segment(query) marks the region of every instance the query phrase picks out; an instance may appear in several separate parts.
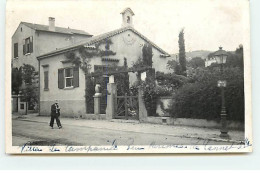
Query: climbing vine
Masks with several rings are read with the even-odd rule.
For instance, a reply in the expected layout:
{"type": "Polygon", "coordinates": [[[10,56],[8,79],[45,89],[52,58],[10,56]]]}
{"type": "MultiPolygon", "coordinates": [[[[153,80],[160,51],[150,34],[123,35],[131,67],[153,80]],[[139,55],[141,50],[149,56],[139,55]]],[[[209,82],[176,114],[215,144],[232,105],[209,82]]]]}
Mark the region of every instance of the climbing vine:
{"type": "Polygon", "coordinates": [[[156,107],[158,95],[156,88],[155,82],[153,81],[149,78],[147,78],[146,81],[141,82],[141,86],[140,84],[141,89],[143,92],[143,99],[147,112],[148,116],[156,116],[156,107]]]}
{"type": "Polygon", "coordinates": [[[105,39],[95,44],[95,48],[93,49],[87,49],[83,46],[79,47],[78,51],[79,53],[79,55],[77,55],[75,51],[70,51],[65,54],[65,55],[71,62],[73,64],[76,66],[80,67],[85,73],[86,74],[88,74],[91,68],[90,61],[90,59],[96,56],[97,57],[101,57],[105,56],[116,55],[116,52],[109,50],[110,49],[110,45],[114,43],[109,39],[105,39]],[[103,44],[105,44],[105,50],[101,50],[99,47],[103,44]]]}
{"type": "MultiPolygon", "coordinates": [[[[92,67],[90,63],[92,57],[101,57],[105,56],[116,55],[116,52],[114,52],[110,50],[110,45],[114,43],[109,39],[105,39],[95,44],[95,48],[91,49],[87,49],[87,48],[83,46],[79,47],[78,52],[77,54],[76,51],[70,51],[65,54],[66,58],[69,59],[70,62],[77,67],[81,68],[84,72],[86,76],[85,77],[86,84],[85,85],[85,100],[87,109],[87,113],[94,113],[94,101],[93,97],[95,93],[95,82],[94,78],[89,75],[92,67]],[[105,44],[105,50],[101,50],[100,47],[103,44],[105,44]]],[[[98,78],[96,76],[96,82],[100,82],[98,78]]]]}
{"type": "Polygon", "coordinates": [[[94,113],[94,99],[93,97],[95,93],[95,87],[94,80],[90,77],[92,76],[86,76],[86,84],[85,93],[87,108],[87,113],[94,113]]]}

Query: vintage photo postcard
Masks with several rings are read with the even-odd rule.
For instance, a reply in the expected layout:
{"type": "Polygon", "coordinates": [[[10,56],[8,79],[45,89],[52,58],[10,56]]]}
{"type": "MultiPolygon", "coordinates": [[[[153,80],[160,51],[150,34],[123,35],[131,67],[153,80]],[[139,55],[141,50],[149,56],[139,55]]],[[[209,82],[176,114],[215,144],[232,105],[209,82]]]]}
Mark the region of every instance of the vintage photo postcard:
{"type": "Polygon", "coordinates": [[[28,154],[123,153],[236,153],[252,152],[253,145],[252,136],[250,51],[250,21],[248,0],[134,0],[113,0],[45,1],[41,0],[31,1],[8,0],[6,8],[6,116],[6,154],[28,154]]]}

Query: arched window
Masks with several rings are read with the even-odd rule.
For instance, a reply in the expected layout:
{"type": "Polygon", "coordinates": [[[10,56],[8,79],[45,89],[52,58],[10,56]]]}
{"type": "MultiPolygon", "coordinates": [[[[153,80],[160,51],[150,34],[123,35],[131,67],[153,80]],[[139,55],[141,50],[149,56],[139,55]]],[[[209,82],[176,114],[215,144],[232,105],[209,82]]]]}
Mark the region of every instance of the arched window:
{"type": "Polygon", "coordinates": [[[131,17],[127,16],[127,23],[130,23],[130,18],[131,17]]]}

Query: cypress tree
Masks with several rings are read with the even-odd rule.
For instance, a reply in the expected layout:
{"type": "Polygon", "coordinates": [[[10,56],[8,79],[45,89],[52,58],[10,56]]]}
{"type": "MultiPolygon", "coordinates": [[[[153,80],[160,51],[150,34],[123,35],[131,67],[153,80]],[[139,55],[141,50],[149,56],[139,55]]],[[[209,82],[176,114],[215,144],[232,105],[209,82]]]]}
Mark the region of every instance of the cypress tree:
{"type": "Polygon", "coordinates": [[[181,67],[182,73],[182,75],[186,76],[187,75],[186,72],[186,61],[185,48],[184,33],[184,29],[182,29],[179,34],[179,39],[178,44],[179,42],[179,62],[181,67]]]}

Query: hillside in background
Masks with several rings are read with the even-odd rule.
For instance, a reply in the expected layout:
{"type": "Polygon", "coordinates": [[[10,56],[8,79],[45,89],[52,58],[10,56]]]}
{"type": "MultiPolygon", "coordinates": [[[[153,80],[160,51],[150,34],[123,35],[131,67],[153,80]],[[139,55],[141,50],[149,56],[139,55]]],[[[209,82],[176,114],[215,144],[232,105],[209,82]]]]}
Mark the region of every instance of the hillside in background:
{"type": "MultiPolygon", "coordinates": [[[[186,60],[189,61],[193,58],[197,57],[201,57],[202,59],[206,59],[209,54],[213,52],[212,51],[202,50],[195,50],[197,51],[186,52],[186,60]]],[[[171,54],[172,59],[176,60],[176,55],[179,55],[177,54],[171,54]]]]}

